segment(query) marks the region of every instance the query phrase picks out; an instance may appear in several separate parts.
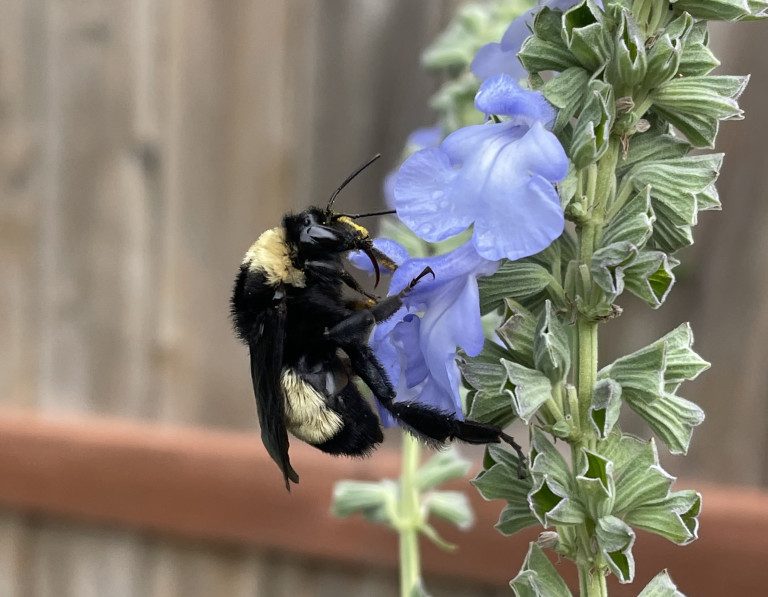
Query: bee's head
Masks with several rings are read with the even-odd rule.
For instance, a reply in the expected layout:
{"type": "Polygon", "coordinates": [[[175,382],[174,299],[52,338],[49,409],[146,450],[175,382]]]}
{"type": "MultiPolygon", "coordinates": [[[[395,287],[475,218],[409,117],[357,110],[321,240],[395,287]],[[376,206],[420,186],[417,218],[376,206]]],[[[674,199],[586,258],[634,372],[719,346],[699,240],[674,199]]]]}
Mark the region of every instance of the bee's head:
{"type": "Polygon", "coordinates": [[[311,207],[298,214],[289,214],[284,217],[283,224],[288,242],[294,246],[301,259],[314,258],[323,255],[337,253],[339,254],[358,249],[363,250],[372,246],[368,230],[362,226],[354,222],[353,218],[344,214],[335,214],[317,207],[311,207]]]}
{"type": "Polygon", "coordinates": [[[376,284],[379,280],[379,265],[376,259],[372,242],[368,230],[355,222],[356,218],[394,212],[381,212],[365,214],[342,214],[333,212],[333,205],[341,190],[362,171],[379,158],[379,153],[347,177],[331,196],[325,209],[311,207],[298,214],[289,214],[284,217],[283,224],[288,242],[295,247],[299,260],[321,258],[330,254],[340,254],[354,250],[361,250],[371,259],[376,275],[376,284]]]}

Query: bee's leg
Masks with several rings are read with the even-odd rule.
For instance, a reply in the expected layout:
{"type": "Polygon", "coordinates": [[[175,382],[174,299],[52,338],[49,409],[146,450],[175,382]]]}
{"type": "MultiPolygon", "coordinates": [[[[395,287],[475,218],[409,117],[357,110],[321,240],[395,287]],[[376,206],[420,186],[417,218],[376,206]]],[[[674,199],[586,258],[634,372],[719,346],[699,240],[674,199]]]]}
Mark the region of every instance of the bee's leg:
{"type": "Polygon", "coordinates": [[[387,320],[395,314],[403,305],[403,299],[418,283],[426,275],[435,275],[428,266],[416,277],[398,294],[384,298],[371,307],[354,313],[331,328],[326,333],[326,337],[337,342],[342,346],[346,343],[357,342],[363,343],[367,341],[368,336],[374,324],[387,320]]]}
{"type": "Polygon", "coordinates": [[[372,300],[377,301],[381,298],[364,290],[354,277],[341,266],[334,262],[320,260],[306,261],[304,268],[328,277],[338,278],[346,285],[353,290],[372,300]]]}
{"type": "Polygon", "coordinates": [[[521,478],[525,477],[526,458],[520,445],[510,436],[498,427],[474,421],[457,419],[452,413],[447,413],[416,401],[401,401],[395,402],[396,392],[390,381],[384,368],[370,347],[362,343],[341,346],[349,357],[353,371],[366,383],[384,408],[389,412],[407,429],[428,444],[440,445],[454,438],[471,444],[508,443],[517,453],[519,461],[518,473],[521,478]]]}

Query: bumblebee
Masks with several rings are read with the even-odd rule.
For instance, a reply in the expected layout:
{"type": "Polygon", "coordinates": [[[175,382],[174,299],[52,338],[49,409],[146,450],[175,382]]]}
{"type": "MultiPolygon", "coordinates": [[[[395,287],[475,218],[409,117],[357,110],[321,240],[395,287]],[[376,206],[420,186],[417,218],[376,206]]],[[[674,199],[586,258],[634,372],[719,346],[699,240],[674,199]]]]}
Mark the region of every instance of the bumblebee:
{"type": "Polygon", "coordinates": [[[230,304],[235,333],[249,347],[251,375],[264,447],[282,471],[287,489],[300,478],[289,462],[289,434],[331,455],[367,456],[383,439],[380,422],[361,392],[362,383],[405,428],[428,443],[440,445],[453,438],[476,444],[496,443],[505,440],[522,454],[513,439],[494,426],[461,419],[414,401],[395,401],[396,393],[385,371],[367,342],[374,325],[392,316],[401,307],[404,296],[425,276],[434,274],[428,267],[399,294],[381,299],[364,290],[345,268],[343,259],[350,251],[361,250],[371,260],[378,286],[381,264],[391,271],[397,267],[392,260],[373,246],[368,230],[354,221],[361,217],[392,212],[350,215],[333,213],[334,200],[352,179],[375,160],[378,155],[351,174],[333,193],[325,209],[311,207],[300,213],[284,215],[281,226],[263,232],[246,252],[236,278],[230,304]]]}

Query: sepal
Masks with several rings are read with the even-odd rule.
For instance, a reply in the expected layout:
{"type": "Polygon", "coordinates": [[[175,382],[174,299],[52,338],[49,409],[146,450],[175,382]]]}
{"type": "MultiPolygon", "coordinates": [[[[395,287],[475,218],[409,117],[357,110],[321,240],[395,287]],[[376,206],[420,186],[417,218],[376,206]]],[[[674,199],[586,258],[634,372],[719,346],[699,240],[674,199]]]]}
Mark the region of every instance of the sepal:
{"type": "Polygon", "coordinates": [[[332,513],[339,517],[346,517],[356,514],[360,514],[370,521],[394,526],[393,514],[398,498],[398,488],[396,482],[389,480],[385,480],[377,482],[368,482],[348,480],[338,481],[334,487],[332,502],[332,513]]]}
{"type": "Polygon", "coordinates": [[[600,438],[604,439],[609,436],[619,418],[621,407],[621,385],[617,382],[609,378],[598,381],[595,385],[592,401],[589,408],[589,418],[590,422],[600,438]]]}
{"type": "Polygon", "coordinates": [[[526,309],[511,299],[505,299],[506,307],[506,318],[502,325],[495,331],[504,344],[515,361],[528,367],[534,368],[534,338],[536,334],[537,322],[536,318],[526,309]]]}
{"type": "Polygon", "coordinates": [[[483,315],[503,305],[505,298],[523,299],[540,293],[550,286],[558,286],[549,271],[536,263],[504,261],[493,275],[481,277],[478,281],[480,293],[480,310],[483,315]]]}
{"type": "Polygon", "coordinates": [[[684,490],[672,493],[668,496],[656,502],[648,503],[626,514],[623,520],[634,526],[659,535],[678,545],[686,545],[698,538],[698,519],[701,509],[701,494],[691,490],[684,490]]]}
{"type": "Polygon", "coordinates": [[[432,491],[424,497],[423,506],[426,510],[428,514],[433,515],[454,525],[461,530],[467,530],[473,526],[475,518],[467,497],[463,492],[457,491],[446,491],[432,491]]]}
{"type": "Polygon", "coordinates": [[[767,2],[748,0],[678,0],[674,5],[676,10],[689,12],[698,19],[728,21],[754,20],[768,17],[768,6],[767,2]]]}
{"type": "Polygon", "coordinates": [[[590,72],[599,71],[607,62],[611,54],[612,41],[608,32],[609,28],[604,25],[605,14],[592,0],[584,0],[564,13],[562,21],[562,37],[568,49],[581,65],[590,72]]]}
{"type": "Polygon", "coordinates": [[[620,583],[624,584],[633,582],[635,572],[635,563],[632,551],[636,536],[634,531],[623,521],[617,517],[608,515],[597,520],[595,531],[598,547],[612,573],[618,578],[620,583]]]}
{"type": "Polygon", "coordinates": [[[635,88],[645,80],[648,65],[645,47],[645,39],[640,33],[634,20],[626,9],[621,9],[618,14],[616,30],[613,47],[613,54],[606,68],[606,78],[614,87],[616,97],[631,96],[635,88]]]}
{"type": "Polygon", "coordinates": [[[523,44],[518,54],[518,58],[527,71],[533,74],[548,71],[563,71],[578,64],[576,57],[572,54],[563,38],[558,35],[553,35],[553,29],[557,26],[559,34],[562,20],[562,13],[545,7],[536,16],[533,23],[534,35],[529,37],[523,44]]]}
{"type": "Polygon", "coordinates": [[[536,368],[547,376],[554,384],[563,381],[568,374],[571,365],[570,356],[570,340],[567,332],[554,309],[551,302],[547,300],[540,316],[534,337],[534,360],[536,368]]]}
{"type": "Polygon", "coordinates": [[[523,565],[519,573],[509,584],[517,597],[571,597],[571,593],[566,584],[553,565],[536,542],[531,542],[523,565]]]}
{"type": "Polygon", "coordinates": [[[455,446],[451,446],[447,449],[436,453],[419,468],[416,475],[416,483],[420,491],[426,491],[434,488],[448,481],[461,478],[467,475],[471,467],[471,461],[462,457],[458,450],[455,446]]]}
{"type": "Polygon", "coordinates": [[[743,111],[739,108],[737,100],[748,83],[749,77],[727,76],[704,76],[700,77],[682,77],[674,78],[655,89],[652,95],[654,110],[682,132],[694,146],[712,148],[719,128],[719,120],[743,119],[743,111]]]}
{"type": "Polygon", "coordinates": [[[598,160],[608,150],[611,131],[615,118],[615,105],[613,87],[605,83],[595,80],[589,84],[586,104],[581,112],[575,125],[569,153],[575,166],[581,169],[598,160]]]}
{"type": "Polygon", "coordinates": [[[528,500],[528,495],[532,487],[530,476],[520,480],[518,473],[519,469],[518,456],[498,446],[492,445],[487,448],[487,457],[486,470],[480,472],[472,482],[484,499],[489,500],[500,499],[505,500],[507,504],[501,513],[496,528],[501,534],[510,535],[524,528],[536,524],[537,520],[531,511],[528,500]]]}
{"type": "Polygon", "coordinates": [[[514,391],[505,390],[511,394],[515,412],[525,423],[529,424],[538,411],[540,407],[552,397],[552,385],[550,379],[541,372],[507,360],[502,358],[501,362],[506,370],[508,379],[514,387],[514,391]]]}
{"type": "Polygon", "coordinates": [[[683,593],[679,591],[666,570],[664,570],[651,580],[647,586],[639,593],[638,597],[686,597],[683,593]]]}

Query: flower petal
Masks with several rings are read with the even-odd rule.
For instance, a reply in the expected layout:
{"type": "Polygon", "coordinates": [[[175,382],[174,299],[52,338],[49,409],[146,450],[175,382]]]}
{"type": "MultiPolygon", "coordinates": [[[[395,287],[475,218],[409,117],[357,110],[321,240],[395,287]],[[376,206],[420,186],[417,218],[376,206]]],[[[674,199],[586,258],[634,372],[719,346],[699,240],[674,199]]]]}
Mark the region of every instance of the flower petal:
{"type": "Polygon", "coordinates": [[[499,264],[495,261],[490,261],[480,256],[471,242],[467,242],[454,250],[439,256],[408,260],[399,267],[394,274],[390,283],[389,295],[396,294],[402,290],[418,275],[427,267],[431,268],[434,273],[434,279],[430,276],[421,279],[406,298],[406,302],[412,306],[429,301],[429,297],[447,283],[457,278],[471,274],[475,276],[489,275],[495,272],[499,264]]]}
{"type": "Polygon", "coordinates": [[[439,145],[443,137],[443,130],[441,125],[434,125],[436,126],[418,128],[410,134],[406,142],[406,146],[407,150],[415,151],[439,145]]]}
{"type": "Polygon", "coordinates": [[[472,72],[481,80],[503,73],[507,73],[517,80],[527,77],[527,73],[517,57],[518,50],[516,51],[505,50],[501,43],[490,43],[481,47],[477,52],[470,66],[472,72]]]}
{"type": "Polygon", "coordinates": [[[398,172],[394,188],[395,204],[399,218],[420,237],[431,242],[439,242],[457,234],[466,229],[472,223],[472,214],[469,206],[453,193],[452,185],[456,178],[457,173],[445,153],[439,148],[428,148],[412,154],[402,165],[398,172]]]}
{"type": "Polygon", "coordinates": [[[487,114],[492,114],[509,116],[513,122],[531,125],[536,122],[540,122],[546,126],[552,123],[556,115],[554,109],[540,92],[521,89],[514,77],[508,74],[500,74],[489,78],[483,82],[475,98],[475,104],[478,110],[487,114]]]}
{"type": "Polygon", "coordinates": [[[484,217],[476,220],[473,241],[479,254],[488,259],[500,259],[506,257],[512,261],[533,255],[545,249],[562,234],[564,227],[564,216],[557,193],[549,181],[539,176],[532,176],[528,184],[507,189],[503,197],[491,204],[484,217]]]}

